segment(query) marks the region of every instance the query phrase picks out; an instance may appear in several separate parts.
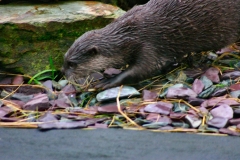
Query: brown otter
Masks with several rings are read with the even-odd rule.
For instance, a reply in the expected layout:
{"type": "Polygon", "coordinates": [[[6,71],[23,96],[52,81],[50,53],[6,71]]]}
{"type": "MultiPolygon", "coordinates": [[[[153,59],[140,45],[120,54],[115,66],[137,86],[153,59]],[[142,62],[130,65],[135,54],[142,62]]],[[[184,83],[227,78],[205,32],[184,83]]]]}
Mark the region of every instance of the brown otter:
{"type": "Polygon", "coordinates": [[[119,18],[105,27],[101,29],[90,31],[84,34],[76,40],[66,53],[64,59],[63,71],[69,79],[74,80],[88,75],[93,72],[100,71],[107,68],[113,67],[117,68],[129,64],[129,67],[119,75],[101,83],[96,87],[107,88],[134,81],[138,81],[157,74],[165,67],[176,59],[181,59],[186,53],[220,49],[238,40],[240,36],[240,0],[151,0],[144,5],[136,6],[119,18]]]}

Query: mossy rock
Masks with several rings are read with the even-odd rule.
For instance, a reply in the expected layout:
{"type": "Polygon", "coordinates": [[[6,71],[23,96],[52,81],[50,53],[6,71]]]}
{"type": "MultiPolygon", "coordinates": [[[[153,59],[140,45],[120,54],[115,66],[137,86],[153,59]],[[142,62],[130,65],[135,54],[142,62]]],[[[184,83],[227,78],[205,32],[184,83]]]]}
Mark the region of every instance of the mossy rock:
{"type": "Polygon", "coordinates": [[[49,59],[51,57],[56,68],[60,68],[62,66],[63,56],[75,39],[82,35],[85,31],[101,28],[108,24],[114,19],[118,17],[124,13],[124,11],[114,6],[105,4],[98,2],[83,2],[78,1],[76,2],[61,2],[53,4],[38,5],[28,4],[17,5],[9,4],[0,6],[0,58],[1,70],[20,72],[26,74],[33,75],[43,70],[50,68],[49,59]]]}
{"type": "MultiPolygon", "coordinates": [[[[99,1],[105,3],[111,4],[119,7],[125,10],[127,10],[133,7],[133,6],[143,4],[148,2],[150,0],[85,0],[88,1],[99,1]]],[[[37,4],[38,3],[43,3],[41,4],[45,3],[45,4],[61,2],[66,1],[74,1],[72,0],[25,0],[25,1],[37,4]]],[[[24,1],[20,0],[0,0],[0,4],[4,4],[15,3],[15,2],[20,3],[18,2],[22,3],[24,1]]]]}

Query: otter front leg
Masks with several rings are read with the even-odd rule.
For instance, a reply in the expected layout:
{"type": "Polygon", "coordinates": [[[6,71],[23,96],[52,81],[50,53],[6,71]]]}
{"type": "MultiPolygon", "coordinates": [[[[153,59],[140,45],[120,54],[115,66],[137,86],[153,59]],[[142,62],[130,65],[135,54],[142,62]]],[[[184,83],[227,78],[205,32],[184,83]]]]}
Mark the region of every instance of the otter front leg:
{"type": "Polygon", "coordinates": [[[94,87],[96,88],[100,88],[105,89],[114,87],[124,84],[136,82],[137,78],[134,73],[134,69],[132,68],[133,69],[128,69],[116,76],[112,78],[100,81],[101,82],[94,87]]]}

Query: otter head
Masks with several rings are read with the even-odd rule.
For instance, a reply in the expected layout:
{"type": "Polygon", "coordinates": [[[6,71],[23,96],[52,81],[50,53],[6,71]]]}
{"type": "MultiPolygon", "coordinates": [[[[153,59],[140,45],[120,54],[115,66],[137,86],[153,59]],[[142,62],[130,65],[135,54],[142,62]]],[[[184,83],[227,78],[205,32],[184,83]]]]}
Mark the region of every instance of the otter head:
{"type": "Polygon", "coordinates": [[[111,67],[119,67],[125,64],[124,60],[122,59],[125,57],[122,57],[118,54],[117,58],[116,55],[116,51],[117,49],[113,46],[112,46],[109,38],[106,38],[106,36],[101,34],[98,30],[93,30],[95,31],[91,31],[87,32],[77,39],[72,45],[67,52],[64,57],[64,64],[62,68],[62,70],[65,75],[70,81],[75,81],[76,83],[78,79],[87,77],[87,76],[91,74],[91,73],[104,71],[104,69],[111,67]]]}

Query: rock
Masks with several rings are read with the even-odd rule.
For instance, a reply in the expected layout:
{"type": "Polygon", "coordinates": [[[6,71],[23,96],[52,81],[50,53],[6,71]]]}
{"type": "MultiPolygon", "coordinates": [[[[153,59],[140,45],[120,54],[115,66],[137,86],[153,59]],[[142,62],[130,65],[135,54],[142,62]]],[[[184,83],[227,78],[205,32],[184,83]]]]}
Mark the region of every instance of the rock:
{"type": "Polygon", "coordinates": [[[214,127],[219,128],[223,128],[227,125],[228,121],[228,119],[226,118],[219,117],[215,117],[211,119],[212,120],[207,121],[207,124],[214,127]]]}
{"type": "Polygon", "coordinates": [[[194,92],[198,94],[202,92],[204,88],[204,85],[201,80],[197,79],[195,79],[192,85],[192,89],[194,92]]]}
{"type": "MultiPolygon", "coordinates": [[[[23,101],[17,100],[11,100],[11,104],[12,102],[15,106],[16,107],[20,109],[22,109],[25,104],[23,101]]],[[[7,104],[7,106],[8,106],[8,105],[7,104]]]]}
{"type": "Polygon", "coordinates": [[[169,124],[166,122],[152,122],[154,123],[146,124],[142,125],[142,127],[149,129],[157,129],[161,127],[167,126],[169,124]]]}
{"type": "Polygon", "coordinates": [[[208,52],[207,57],[209,59],[213,60],[217,59],[218,55],[212,52],[208,52]]]}
{"type": "Polygon", "coordinates": [[[240,118],[236,118],[238,119],[233,119],[229,120],[229,123],[233,125],[237,125],[240,124],[240,118]]]}
{"type": "Polygon", "coordinates": [[[196,79],[195,78],[200,76],[200,75],[204,73],[205,72],[201,69],[191,68],[186,68],[188,69],[184,70],[184,72],[187,76],[187,77],[192,78],[196,79]]]}
{"type": "Polygon", "coordinates": [[[49,109],[50,105],[49,104],[49,100],[47,95],[45,94],[40,94],[36,96],[25,104],[23,107],[23,109],[28,110],[40,111],[44,111],[48,109],[49,109]]]}
{"type": "MultiPolygon", "coordinates": [[[[116,88],[111,88],[103,91],[97,94],[96,99],[97,97],[97,100],[101,102],[102,101],[106,101],[116,99],[118,95],[120,87],[114,87],[116,88]]],[[[128,86],[123,86],[123,87],[120,93],[120,98],[128,97],[129,96],[133,96],[140,95],[140,94],[135,88],[128,86]]]]}
{"type": "Polygon", "coordinates": [[[88,126],[88,128],[96,128],[107,129],[108,127],[108,125],[107,124],[95,123],[95,125],[93,126],[88,126]]]}
{"type": "Polygon", "coordinates": [[[92,115],[96,115],[98,112],[97,113],[98,107],[92,107],[84,109],[77,107],[73,107],[75,108],[69,108],[67,109],[71,112],[70,113],[74,114],[75,113],[82,113],[92,115]]]}
{"type": "Polygon", "coordinates": [[[161,115],[157,113],[152,113],[148,114],[148,116],[146,118],[146,120],[151,121],[156,121],[161,118],[161,115]]]}
{"type": "Polygon", "coordinates": [[[143,93],[143,100],[146,101],[155,101],[158,96],[159,95],[155,92],[154,92],[147,90],[143,90],[142,95],[143,93]]]}
{"type": "MultiPolygon", "coordinates": [[[[172,121],[169,117],[165,116],[162,117],[160,116],[159,115],[157,119],[151,119],[152,122],[153,120],[153,123],[141,125],[144,127],[147,128],[155,129],[166,126],[172,123],[172,121]]],[[[148,117],[149,119],[147,120],[150,120],[149,116],[148,117]]]]}
{"type": "Polygon", "coordinates": [[[66,94],[62,92],[60,92],[58,96],[58,100],[64,101],[65,103],[70,104],[71,104],[71,102],[66,94]]]}
{"type": "Polygon", "coordinates": [[[205,100],[204,99],[196,98],[189,97],[188,99],[188,103],[194,106],[198,106],[202,104],[205,100]]]}
{"type": "Polygon", "coordinates": [[[171,130],[175,129],[171,126],[167,126],[169,125],[162,127],[161,127],[158,129],[168,131],[169,130],[171,130]]]}
{"type": "Polygon", "coordinates": [[[26,103],[27,102],[33,98],[35,96],[31,95],[25,95],[21,93],[14,93],[11,98],[13,98],[19,100],[20,100],[26,103]]]}
{"type": "Polygon", "coordinates": [[[19,85],[23,83],[24,81],[23,80],[23,76],[19,75],[14,77],[13,76],[12,84],[15,85],[19,85]]]}
{"type": "Polygon", "coordinates": [[[143,102],[142,101],[142,99],[140,98],[134,98],[132,99],[124,99],[120,100],[120,105],[125,106],[139,106],[139,103],[143,102]]]}
{"type": "Polygon", "coordinates": [[[147,124],[149,124],[153,122],[145,119],[139,118],[137,118],[133,121],[136,123],[140,125],[147,124]]]}
{"type": "Polygon", "coordinates": [[[103,74],[108,77],[112,77],[113,76],[121,73],[122,71],[118,69],[113,68],[109,68],[105,70],[103,74]]]}
{"type": "Polygon", "coordinates": [[[43,83],[42,84],[42,85],[52,91],[53,91],[52,84],[53,86],[52,80],[48,80],[43,83]]]}
{"type": "Polygon", "coordinates": [[[233,118],[233,110],[230,106],[226,104],[223,104],[211,110],[210,113],[211,113],[213,117],[219,117],[229,119],[233,118]]]}
{"type": "Polygon", "coordinates": [[[185,117],[186,120],[188,121],[192,128],[196,128],[199,127],[202,122],[202,120],[197,117],[197,116],[189,114],[188,113],[185,117]]]}
{"type": "Polygon", "coordinates": [[[169,117],[165,116],[162,116],[162,118],[159,114],[151,113],[147,116],[146,120],[148,120],[154,122],[163,122],[167,124],[171,124],[172,122],[172,121],[169,117]]]}
{"type": "Polygon", "coordinates": [[[126,12],[114,6],[97,2],[71,1],[65,2],[57,2],[53,4],[29,4],[25,3],[21,5],[15,4],[0,5],[0,22],[1,34],[0,53],[1,63],[7,68],[15,69],[19,72],[20,71],[29,75],[33,75],[45,69],[51,68],[48,58],[52,57],[55,67],[60,68],[63,61],[63,55],[74,41],[77,38],[87,31],[90,30],[103,27],[108,24],[114,19],[126,12]]]}
{"type": "Polygon", "coordinates": [[[179,83],[177,84],[176,84],[172,86],[168,88],[165,88],[159,96],[161,98],[163,98],[167,95],[168,91],[169,88],[177,88],[185,87],[183,84],[179,83]]]}
{"type": "Polygon", "coordinates": [[[3,116],[4,117],[8,114],[14,111],[15,110],[10,109],[12,108],[6,107],[0,107],[0,120],[3,116]]]}
{"type": "Polygon", "coordinates": [[[224,87],[226,88],[219,88],[221,89],[217,88],[216,88],[212,94],[209,95],[212,97],[217,97],[222,96],[228,93],[228,88],[224,87]]]}
{"type": "Polygon", "coordinates": [[[204,85],[204,89],[206,89],[212,86],[213,84],[213,83],[208,77],[204,76],[202,76],[200,80],[201,80],[204,85]]]}
{"type": "Polygon", "coordinates": [[[229,46],[225,47],[215,53],[219,54],[222,54],[226,52],[233,52],[234,50],[232,46],[229,46]]]}
{"type": "Polygon", "coordinates": [[[170,116],[168,116],[172,119],[183,119],[186,115],[186,113],[180,113],[182,112],[176,113],[172,113],[174,112],[170,113],[170,116]]]}
{"type": "Polygon", "coordinates": [[[219,70],[214,67],[212,67],[208,69],[204,74],[204,76],[205,76],[210,80],[215,83],[219,83],[220,81],[219,74],[219,70]]]}
{"type": "Polygon", "coordinates": [[[236,91],[234,91],[230,92],[230,96],[233,98],[239,98],[240,96],[240,90],[236,91]]]}
{"type": "Polygon", "coordinates": [[[49,100],[53,100],[57,99],[57,95],[54,91],[48,90],[46,92],[48,96],[49,100]]]}
{"type": "Polygon", "coordinates": [[[62,87],[59,83],[53,80],[52,83],[52,87],[58,90],[60,90],[62,87]]]}
{"type": "Polygon", "coordinates": [[[227,79],[222,81],[218,84],[221,86],[225,86],[228,87],[235,83],[236,83],[236,81],[232,79],[227,79]]]}
{"type": "Polygon", "coordinates": [[[73,107],[78,107],[78,102],[74,95],[70,95],[69,97],[68,95],[68,98],[70,101],[73,107]]]}
{"type": "Polygon", "coordinates": [[[2,102],[4,101],[0,100],[0,109],[2,107],[4,103],[2,102]]]}
{"type": "MultiPolygon", "coordinates": [[[[138,4],[138,5],[147,3],[150,0],[133,0],[129,1],[123,0],[97,0],[101,2],[110,4],[118,6],[123,9],[126,10],[130,9],[134,6],[138,4]]],[[[59,1],[65,1],[63,0],[27,0],[23,1],[19,0],[0,0],[0,4],[6,4],[14,2],[18,2],[18,4],[21,2],[25,3],[24,2],[26,1],[36,3],[48,4],[51,3],[53,4],[58,2],[59,1]]],[[[93,1],[91,0],[85,0],[88,1],[93,1]]],[[[64,0],[67,1],[71,1],[69,0],[64,0]]]]}
{"type": "Polygon", "coordinates": [[[212,86],[208,88],[202,92],[197,96],[200,98],[207,98],[215,91],[216,87],[217,86],[212,86]]]}
{"type": "Polygon", "coordinates": [[[62,100],[58,99],[56,100],[52,100],[49,102],[51,105],[52,106],[55,108],[66,108],[71,107],[71,105],[62,100]]]}
{"type": "Polygon", "coordinates": [[[240,77],[240,71],[232,71],[234,72],[230,72],[224,73],[221,77],[221,79],[225,79],[223,80],[228,79],[235,79],[239,77],[240,77]]]}
{"type": "Polygon", "coordinates": [[[61,91],[67,95],[75,95],[76,91],[75,87],[71,84],[69,84],[65,86],[61,91]]]}
{"type": "Polygon", "coordinates": [[[240,136],[240,133],[229,129],[227,128],[220,128],[219,131],[221,133],[230,135],[235,136],[240,136]]]}
{"type": "Polygon", "coordinates": [[[184,122],[172,122],[172,125],[177,128],[181,127],[182,128],[189,128],[190,127],[189,124],[188,124],[184,122]]]}
{"type": "Polygon", "coordinates": [[[170,98],[186,98],[190,97],[194,98],[198,96],[197,95],[192,89],[183,87],[179,88],[175,88],[171,87],[168,89],[167,96],[165,97],[170,98]]]}
{"type": "Polygon", "coordinates": [[[204,107],[200,107],[198,108],[200,111],[200,113],[197,113],[201,116],[206,115],[210,112],[204,107]]]}
{"type": "Polygon", "coordinates": [[[190,107],[183,103],[174,103],[174,106],[172,110],[174,111],[172,112],[179,113],[179,112],[183,113],[188,111],[190,107]]]}
{"type": "Polygon", "coordinates": [[[165,102],[161,102],[162,101],[152,104],[147,105],[144,109],[144,111],[154,113],[159,113],[165,115],[169,115],[171,110],[173,106],[173,104],[171,103],[165,102]]]}
{"type": "MultiPolygon", "coordinates": [[[[101,113],[119,113],[119,111],[116,103],[112,103],[114,104],[110,104],[98,107],[98,112],[101,113]]],[[[126,108],[124,106],[120,106],[121,111],[124,109],[126,108]]]]}
{"type": "Polygon", "coordinates": [[[240,83],[235,83],[237,84],[233,84],[229,87],[231,90],[232,91],[236,91],[240,90],[240,83]]]}
{"type": "Polygon", "coordinates": [[[219,133],[219,130],[217,128],[211,127],[207,127],[204,125],[205,126],[201,126],[197,129],[201,132],[207,133],[205,132],[210,133],[219,133]]]}
{"type": "Polygon", "coordinates": [[[219,105],[226,104],[230,106],[233,106],[231,105],[235,106],[240,104],[240,103],[239,103],[235,100],[231,98],[219,97],[214,97],[210,99],[205,101],[201,104],[202,107],[206,107],[205,108],[219,105]]]}
{"type": "Polygon", "coordinates": [[[239,117],[240,113],[240,109],[238,108],[236,109],[234,109],[234,114],[237,114],[239,117]]]}
{"type": "Polygon", "coordinates": [[[41,122],[53,122],[59,120],[56,115],[54,115],[50,112],[46,112],[45,114],[38,118],[38,121],[41,122]]]}
{"type": "Polygon", "coordinates": [[[54,82],[53,84],[54,81],[50,80],[48,80],[43,83],[42,84],[45,88],[46,86],[46,92],[48,96],[49,100],[53,100],[57,99],[57,95],[53,90],[53,86],[54,82]]]}
{"type": "Polygon", "coordinates": [[[61,87],[61,89],[67,85],[68,84],[68,80],[61,80],[58,82],[61,87]]]}
{"type": "Polygon", "coordinates": [[[86,121],[72,121],[68,120],[70,121],[63,121],[51,122],[39,124],[38,127],[41,130],[58,129],[67,129],[80,128],[84,128],[88,126],[86,123],[86,121]]]}

